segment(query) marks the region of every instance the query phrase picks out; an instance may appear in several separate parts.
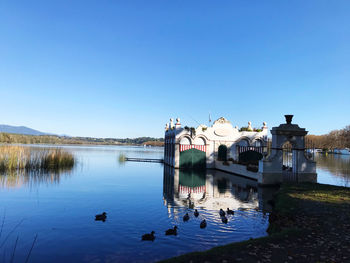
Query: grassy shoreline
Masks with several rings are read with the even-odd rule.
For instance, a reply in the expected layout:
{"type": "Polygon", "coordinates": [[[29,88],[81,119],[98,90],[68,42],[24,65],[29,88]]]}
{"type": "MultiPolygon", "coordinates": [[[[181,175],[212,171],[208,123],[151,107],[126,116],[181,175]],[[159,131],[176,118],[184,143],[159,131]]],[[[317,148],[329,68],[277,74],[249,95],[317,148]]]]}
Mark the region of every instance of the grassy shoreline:
{"type": "Polygon", "coordinates": [[[350,261],[350,188],[341,187],[321,184],[284,184],[275,196],[273,212],[270,215],[269,236],[221,246],[202,252],[195,252],[168,259],[160,262],[282,262],[339,262],[350,261]]]}

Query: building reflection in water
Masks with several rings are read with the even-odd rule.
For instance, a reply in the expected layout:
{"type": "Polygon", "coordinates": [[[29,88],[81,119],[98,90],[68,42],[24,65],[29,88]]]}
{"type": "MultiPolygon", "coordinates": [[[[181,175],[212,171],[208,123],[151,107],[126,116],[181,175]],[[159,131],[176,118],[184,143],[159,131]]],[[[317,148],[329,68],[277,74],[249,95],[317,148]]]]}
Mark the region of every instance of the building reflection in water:
{"type": "Polygon", "coordinates": [[[68,170],[57,170],[53,172],[33,171],[19,170],[7,172],[3,174],[0,174],[0,188],[3,189],[19,188],[26,187],[32,188],[44,184],[59,184],[61,179],[62,175],[66,176],[70,176],[72,170],[68,170]]]}
{"type": "Polygon", "coordinates": [[[176,214],[178,209],[182,207],[192,208],[199,208],[209,210],[217,210],[229,208],[235,210],[241,210],[252,209],[257,210],[262,209],[267,202],[263,201],[265,197],[269,198],[276,189],[258,189],[257,181],[252,180],[215,170],[197,171],[188,171],[175,169],[166,165],[164,166],[163,193],[164,205],[168,207],[168,213],[174,212],[176,214]]]}

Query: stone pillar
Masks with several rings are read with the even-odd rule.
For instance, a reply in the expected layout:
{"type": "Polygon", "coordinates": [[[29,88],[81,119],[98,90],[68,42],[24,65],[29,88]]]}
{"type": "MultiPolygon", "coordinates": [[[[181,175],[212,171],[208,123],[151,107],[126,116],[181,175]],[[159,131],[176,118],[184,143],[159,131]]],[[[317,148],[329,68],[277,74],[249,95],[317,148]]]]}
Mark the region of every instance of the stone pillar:
{"type": "Polygon", "coordinates": [[[174,167],[178,169],[180,165],[180,145],[179,143],[175,143],[174,161],[174,167]]]}
{"type": "Polygon", "coordinates": [[[282,124],[277,127],[273,127],[271,131],[272,139],[271,154],[266,158],[259,161],[259,171],[258,182],[261,184],[278,184],[283,182],[283,172],[282,168],[283,162],[283,148],[284,143],[289,142],[292,144],[293,160],[293,172],[297,177],[299,182],[302,181],[307,181],[312,182],[316,181],[316,163],[313,161],[306,158],[305,153],[305,136],[307,132],[304,128],[300,128],[297,124],[291,124],[293,115],[285,115],[286,119],[286,124],[282,124]]]}

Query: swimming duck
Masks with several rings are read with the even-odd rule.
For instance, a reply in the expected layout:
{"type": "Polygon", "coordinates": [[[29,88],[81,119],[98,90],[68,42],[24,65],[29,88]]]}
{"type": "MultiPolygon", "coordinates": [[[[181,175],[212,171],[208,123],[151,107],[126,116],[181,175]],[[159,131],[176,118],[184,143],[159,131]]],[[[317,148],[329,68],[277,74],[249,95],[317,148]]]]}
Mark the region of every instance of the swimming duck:
{"type": "Polygon", "coordinates": [[[177,226],[174,226],[173,229],[171,228],[165,231],[165,235],[177,235],[177,226]]]}
{"type": "Polygon", "coordinates": [[[228,220],[226,216],[222,216],[221,219],[223,223],[227,224],[228,222],[228,220]]]}
{"type": "Polygon", "coordinates": [[[197,209],[195,209],[194,214],[195,217],[198,217],[199,215],[199,211],[198,213],[197,209]]]}
{"type": "Polygon", "coordinates": [[[142,241],[154,241],[155,237],[154,235],[155,233],[153,230],[149,235],[148,233],[143,235],[142,236],[142,241]]]}
{"type": "Polygon", "coordinates": [[[202,229],[206,227],[207,225],[205,218],[204,220],[202,220],[200,224],[200,228],[202,228],[202,229]]]}
{"type": "Polygon", "coordinates": [[[103,214],[99,214],[95,215],[95,221],[103,221],[104,222],[105,221],[107,216],[106,217],[107,213],[105,212],[101,213],[103,214]]]}
{"type": "Polygon", "coordinates": [[[225,216],[225,213],[223,209],[220,209],[219,213],[221,217],[225,216]]]}
{"type": "Polygon", "coordinates": [[[229,209],[230,208],[227,208],[227,212],[225,212],[229,215],[234,215],[234,211],[229,209]]]}
{"type": "Polygon", "coordinates": [[[185,222],[189,220],[190,218],[187,212],[183,217],[183,221],[185,221],[185,222]]]}

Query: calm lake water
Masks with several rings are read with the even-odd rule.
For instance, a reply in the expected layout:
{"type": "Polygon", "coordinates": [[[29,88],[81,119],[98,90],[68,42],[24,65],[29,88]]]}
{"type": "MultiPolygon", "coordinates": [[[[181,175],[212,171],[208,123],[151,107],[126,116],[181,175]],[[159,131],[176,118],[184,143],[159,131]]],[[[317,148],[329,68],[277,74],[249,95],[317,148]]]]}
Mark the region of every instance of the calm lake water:
{"type": "Polygon", "coordinates": [[[350,155],[330,154],[327,155],[323,154],[316,154],[315,159],[317,163],[318,182],[321,183],[341,186],[350,187],[350,155]]]}
{"type": "MultiPolygon", "coordinates": [[[[28,262],[152,262],[189,252],[208,249],[215,246],[266,235],[268,223],[268,214],[264,213],[264,200],[271,194],[257,187],[256,181],[250,180],[220,172],[208,171],[204,174],[181,172],[156,163],[118,163],[118,156],[122,153],[129,157],[162,158],[163,148],[122,147],[118,146],[64,146],[68,151],[72,151],[79,161],[73,171],[58,174],[17,174],[0,175],[0,224],[4,222],[0,238],[0,262],[10,262],[18,236],[13,262],[25,262],[36,234],[37,238],[28,262]],[[227,224],[222,223],[217,210],[229,207],[236,211],[234,216],[229,216],[227,224]],[[141,234],[156,231],[154,242],[141,242],[141,234]],[[165,236],[163,231],[175,225],[178,226],[178,236],[165,236]],[[108,212],[106,222],[94,221],[94,215],[104,211],[108,212]],[[199,229],[200,221],[205,218],[208,224],[206,229],[199,229]],[[187,211],[191,217],[188,222],[183,222],[182,217],[187,211]],[[199,210],[200,215],[197,219],[193,215],[194,207],[199,210]]],[[[345,156],[318,156],[318,182],[348,186],[350,158],[345,156]]]]}

